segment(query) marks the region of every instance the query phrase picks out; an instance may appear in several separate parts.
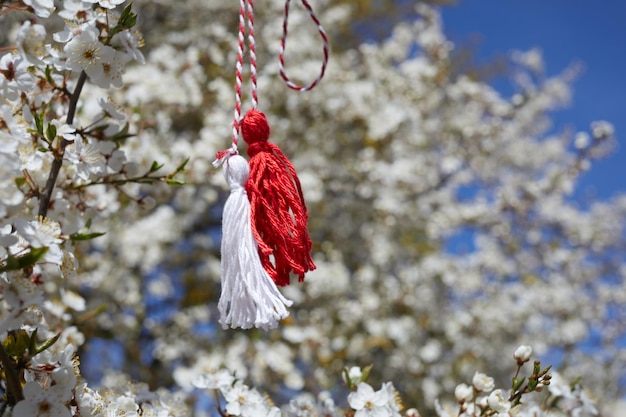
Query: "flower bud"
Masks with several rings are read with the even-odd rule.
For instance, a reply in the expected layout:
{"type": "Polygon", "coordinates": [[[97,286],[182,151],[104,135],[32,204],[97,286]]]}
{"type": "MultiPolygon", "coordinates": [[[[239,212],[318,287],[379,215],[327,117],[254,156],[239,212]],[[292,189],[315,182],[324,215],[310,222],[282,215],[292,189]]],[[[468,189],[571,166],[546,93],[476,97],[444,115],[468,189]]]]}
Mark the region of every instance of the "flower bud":
{"type": "Polygon", "coordinates": [[[360,367],[354,366],[342,374],[342,379],[343,377],[344,382],[348,383],[349,382],[355,384],[362,381],[363,376],[362,371],[360,367]]]}
{"type": "Polygon", "coordinates": [[[476,372],[472,380],[472,384],[475,389],[480,392],[493,390],[495,386],[494,383],[494,379],[490,377],[483,373],[476,372]]]}
{"type": "Polygon", "coordinates": [[[417,409],[413,408],[410,408],[405,412],[405,416],[408,417],[421,417],[417,409]]]}
{"type": "Polygon", "coordinates": [[[473,388],[464,383],[460,383],[455,389],[455,396],[457,400],[461,403],[468,402],[472,400],[473,398],[473,388]]]}
{"type": "Polygon", "coordinates": [[[518,364],[522,364],[528,361],[530,358],[532,354],[532,349],[530,346],[526,345],[522,345],[518,347],[514,353],[514,357],[518,362],[518,364]]]}

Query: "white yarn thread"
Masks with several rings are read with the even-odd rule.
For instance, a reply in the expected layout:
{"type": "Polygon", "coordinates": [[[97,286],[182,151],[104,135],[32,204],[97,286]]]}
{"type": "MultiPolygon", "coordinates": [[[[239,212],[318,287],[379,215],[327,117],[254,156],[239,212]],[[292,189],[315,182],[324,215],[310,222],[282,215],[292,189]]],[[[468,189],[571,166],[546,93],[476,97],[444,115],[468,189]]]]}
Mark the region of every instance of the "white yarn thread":
{"type": "Polygon", "coordinates": [[[249,165],[245,158],[238,155],[232,155],[224,161],[223,172],[231,192],[225,204],[222,223],[221,262],[221,280],[222,290],[218,306],[220,313],[220,323],[224,329],[231,328],[248,329],[254,327],[266,330],[277,327],[279,320],[288,316],[287,307],[292,305],[292,301],[284,298],[271,278],[262,266],[257,250],[258,245],[252,233],[250,221],[250,205],[245,188],[249,173],[249,165]]]}

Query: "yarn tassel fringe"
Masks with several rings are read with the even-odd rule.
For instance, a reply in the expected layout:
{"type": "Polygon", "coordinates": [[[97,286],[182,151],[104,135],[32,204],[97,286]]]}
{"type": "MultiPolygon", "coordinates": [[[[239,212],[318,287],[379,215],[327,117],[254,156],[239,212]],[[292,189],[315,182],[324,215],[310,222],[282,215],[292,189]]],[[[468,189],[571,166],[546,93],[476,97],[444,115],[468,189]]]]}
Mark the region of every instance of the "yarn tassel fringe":
{"type": "Polygon", "coordinates": [[[245,187],[250,171],[247,161],[239,155],[224,157],[223,171],[231,192],[224,206],[221,251],[222,255],[221,268],[221,280],[222,290],[218,306],[220,314],[220,323],[225,330],[227,327],[248,329],[254,327],[268,329],[277,327],[278,321],[290,315],[286,307],[292,306],[292,302],[284,297],[279,291],[275,283],[262,265],[256,240],[251,227],[251,216],[250,203],[245,187]]]}
{"type": "Polygon", "coordinates": [[[262,112],[252,109],[244,117],[240,125],[243,138],[248,144],[248,154],[250,158],[250,175],[246,184],[246,188],[251,206],[251,228],[259,247],[259,255],[264,268],[277,285],[283,286],[290,284],[290,273],[297,275],[299,281],[303,281],[305,273],[316,268],[310,256],[312,243],[307,230],[308,214],[298,177],[293,166],[277,145],[268,142],[270,130],[266,117],[262,112]]]}

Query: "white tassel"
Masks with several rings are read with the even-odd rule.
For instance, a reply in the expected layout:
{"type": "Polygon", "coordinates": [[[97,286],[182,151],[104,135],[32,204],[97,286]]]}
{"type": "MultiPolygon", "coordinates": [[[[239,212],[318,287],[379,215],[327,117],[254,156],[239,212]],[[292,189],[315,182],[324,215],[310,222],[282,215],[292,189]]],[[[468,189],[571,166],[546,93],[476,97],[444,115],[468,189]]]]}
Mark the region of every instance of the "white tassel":
{"type": "Polygon", "coordinates": [[[234,154],[224,161],[223,171],[231,192],[224,206],[222,225],[221,260],[221,278],[222,290],[218,306],[220,313],[220,323],[224,329],[230,327],[248,329],[254,327],[266,329],[277,327],[278,321],[290,315],[286,308],[293,303],[282,296],[276,285],[262,266],[257,250],[257,243],[252,233],[250,222],[250,205],[245,188],[249,173],[249,166],[245,158],[234,154]]]}

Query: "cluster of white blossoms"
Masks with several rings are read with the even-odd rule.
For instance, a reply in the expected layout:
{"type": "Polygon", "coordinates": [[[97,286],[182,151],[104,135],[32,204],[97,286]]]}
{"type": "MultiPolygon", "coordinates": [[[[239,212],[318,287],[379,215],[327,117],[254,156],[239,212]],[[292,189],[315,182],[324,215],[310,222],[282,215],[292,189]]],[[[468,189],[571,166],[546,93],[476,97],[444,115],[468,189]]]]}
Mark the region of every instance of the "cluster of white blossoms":
{"type": "MultiPolygon", "coordinates": [[[[24,0],[0,3],[0,305],[0,414],[9,416],[273,416],[476,417],[621,416],[625,357],[623,346],[626,262],[619,256],[625,244],[626,196],[604,201],[576,201],[578,179],[615,144],[613,125],[602,120],[579,132],[552,126],[548,114],[569,103],[576,67],[557,75],[547,75],[539,49],[512,54],[515,93],[508,97],[458,68],[454,46],[445,36],[437,9],[420,4],[381,43],[341,42],[360,16],[352,1],[318,0],[314,6],[335,43],[324,81],[306,95],[288,91],[279,77],[277,59],[284,3],[266,2],[255,9],[260,108],[268,115],[273,137],[297,167],[307,200],[316,269],[301,283],[280,289],[295,305],[289,317],[272,331],[224,331],[218,326],[220,215],[227,194],[221,173],[210,166],[216,151],[229,146],[232,122],[238,3],[218,0],[134,0],[24,0]],[[524,373],[532,354],[540,358],[556,358],[555,371],[536,368],[524,373]],[[346,364],[375,365],[345,369],[346,364]]],[[[323,50],[306,10],[293,5],[285,63],[303,81],[317,72],[323,50]]]]}
{"type": "Polygon", "coordinates": [[[457,403],[455,407],[449,405],[443,406],[437,401],[436,410],[438,417],[471,417],[488,416],[501,417],[520,416],[525,417],[564,416],[590,417],[599,415],[598,410],[585,391],[579,385],[567,383],[558,373],[549,373],[550,367],[542,370],[539,361],[534,362],[532,375],[524,376],[519,374],[525,363],[529,362],[532,352],[532,347],[522,344],[515,352],[514,357],[517,361],[518,368],[512,380],[512,387],[508,389],[497,388],[493,378],[483,373],[475,372],[470,385],[463,383],[456,386],[454,393],[457,403]],[[559,404],[558,406],[546,411],[545,403],[559,404]]]}
{"type": "MultiPolygon", "coordinates": [[[[115,10],[123,1],[84,1],[66,0],[62,2],[28,1],[0,5],[5,25],[11,26],[12,44],[3,45],[0,61],[0,234],[0,324],[2,382],[2,414],[18,416],[95,416],[122,415],[173,415],[169,408],[143,386],[140,393],[132,389],[99,393],[87,386],[80,374],[77,352],[85,342],[84,333],[75,324],[78,316],[94,314],[84,297],[83,266],[80,254],[88,242],[107,231],[90,229],[115,212],[111,203],[121,197],[141,203],[145,197],[139,190],[123,187],[132,181],[161,182],[174,177],[156,173],[158,167],[149,163],[144,166],[128,162],[122,142],[129,137],[128,112],[113,104],[106,89],[122,87],[126,64],[144,59],[139,49],[143,41],[135,29],[136,15],[129,7],[115,10]],[[23,20],[10,19],[13,11],[28,11],[23,20]],[[105,201],[107,193],[98,192],[97,187],[108,187],[109,203],[105,201]],[[59,17],[64,18],[65,30],[49,33],[59,29],[59,17]]],[[[177,413],[185,408],[176,405],[177,413]]]]}
{"type": "MultiPolygon", "coordinates": [[[[213,393],[212,400],[220,415],[250,417],[273,416],[310,416],[323,415],[327,416],[382,417],[420,417],[420,411],[415,408],[405,409],[399,394],[392,382],[384,382],[379,390],[375,390],[367,381],[372,366],[366,368],[354,367],[344,369],[343,380],[348,392],[345,408],[335,402],[329,391],[322,391],[315,397],[309,394],[301,395],[291,399],[288,404],[278,408],[264,396],[235,377],[231,370],[222,369],[198,373],[189,385],[189,379],[194,373],[180,370],[176,378],[188,390],[195,388],[209,394],[213,393]]],[[[580,385],[567,383],[558,373],[549,373],[550,367],[542,370],[539,362],[535,360],[531,375],[523,376],[521,370],[531,357],[532,349],[525,344],[516,349],[517,368],[511,389],[497,388],[493,378],[481,372],[475,372],[470,385],[463,383],[456,386],[454,393],[457,404],[435,402],[435,414],[439,417],[478,417],[482,416],[501,417],[521,416],[526,417],[591,417],[599,415],[597,408],[580,385]],[[523,358],[517,355],[521,349],[524,353],[523,358]]]]}

